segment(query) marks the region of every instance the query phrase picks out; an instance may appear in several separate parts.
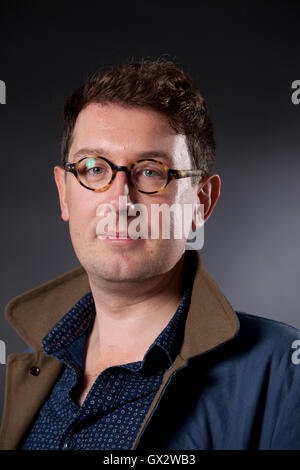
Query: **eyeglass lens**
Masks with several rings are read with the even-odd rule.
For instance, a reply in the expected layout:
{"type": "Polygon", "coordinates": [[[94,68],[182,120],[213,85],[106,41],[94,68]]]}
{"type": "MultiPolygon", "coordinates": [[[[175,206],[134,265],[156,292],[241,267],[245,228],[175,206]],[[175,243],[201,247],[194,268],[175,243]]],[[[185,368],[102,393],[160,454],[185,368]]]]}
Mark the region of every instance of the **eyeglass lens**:
{"type": "MultiPolygon", "coordinates": [[[[165,168],[160,163],[148,160],[143,160],[134,166],[131,173],[131,180],[135,187],[145,192],[151,192],[156,191],[163,187],[167,183],[168,174],[165,168]]],[[[108,163],[100,157],[89,157],[82,160],[79,164],[77,170],[79,178],[84,185],[93,189],[100,189],[108,184],[111,180],[113,173],[113,171],[108,163]]]]}

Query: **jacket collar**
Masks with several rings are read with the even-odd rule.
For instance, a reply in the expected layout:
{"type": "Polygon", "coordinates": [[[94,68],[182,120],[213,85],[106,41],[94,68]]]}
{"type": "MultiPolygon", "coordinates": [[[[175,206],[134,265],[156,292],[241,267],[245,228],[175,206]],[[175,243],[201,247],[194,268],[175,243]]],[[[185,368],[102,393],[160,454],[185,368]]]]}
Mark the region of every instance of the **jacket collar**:
{"type": "MultiPolygon", "coordinates": [[[[6,311],[7,320],[25,342],[36,351],[42,351],[41,343],[43,338],[53,327],[74,305],[84,295],[91,290],[87,274],[83,267],[78,267],[42,285],[16,297],[7,304],[6,311]]],[[[188,359],[222,344],[232,338],[238,333],[239,327],[238,317],[202,264],[199,253],[195,251],[189,251],[188,256],[192,256],[197,264],[190,305],[185,327],[184,338],[180,354],[183,359],[188,359]]]]}

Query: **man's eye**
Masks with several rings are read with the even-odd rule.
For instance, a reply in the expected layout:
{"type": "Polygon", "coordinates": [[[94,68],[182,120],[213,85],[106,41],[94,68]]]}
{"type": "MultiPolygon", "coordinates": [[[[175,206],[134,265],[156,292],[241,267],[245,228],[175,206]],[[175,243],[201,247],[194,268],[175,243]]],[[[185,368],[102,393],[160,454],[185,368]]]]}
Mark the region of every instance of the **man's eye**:
{"type": "Polygon", "coordinates": [[[152,169],[145,169],[142,171],[142,175],[144,176],[151,177],[160,176],[160,174],[156,171],[152,169]]]}
{"type": "Polygon", "coordinates": [[[104,172],[105,170],[103,168],[97,167],[92,167],[94,168],[87,169],[88,174],[89,173],[96,174],[100,174],[104,172]]]}

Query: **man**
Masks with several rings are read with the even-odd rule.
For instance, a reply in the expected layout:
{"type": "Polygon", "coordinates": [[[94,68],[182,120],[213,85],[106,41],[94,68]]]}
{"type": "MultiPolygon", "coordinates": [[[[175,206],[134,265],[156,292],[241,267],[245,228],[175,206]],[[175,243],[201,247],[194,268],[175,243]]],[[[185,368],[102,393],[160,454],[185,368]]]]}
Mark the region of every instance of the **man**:
{"type": "MultiPolygon", "coordinates": [[[[131,236],[128,223],[137,221],[136,208],[149,214],[155,204],[181,208],[202,206],[204,223],[209,217],[220,195],[220,177],[212,172],[215,145],[206,103],[195,84],[170,61],[143,61],[136,63],[128,63],[94,75],[65,102],[62,153],[62,165],[54,168],[63,221],[68,222],[73,246],[81,266],[12,300],[7,307],[7,319],[31,348],[31,352],[10,355],[7,367],[6,394],[0,439],[2,449],[300,449],[300,372],[293,355],[300,332],[288,325],[234,311],[204,268],[197,251],[186,249],[186,232],[177,238],[174,233],[178,212],[173,216],[169,237],[162,237],[164,212],[157,223],[159,237],[150,237],[146,229],[156,228],[153,219],[140,219],[140,236],[131,236]],[[115,230],[104,230],[104,217],[114,214],[119,224],[115,230]]],[[[194,230],[202,224],[194,210],[189,224],[194,230]]]]}

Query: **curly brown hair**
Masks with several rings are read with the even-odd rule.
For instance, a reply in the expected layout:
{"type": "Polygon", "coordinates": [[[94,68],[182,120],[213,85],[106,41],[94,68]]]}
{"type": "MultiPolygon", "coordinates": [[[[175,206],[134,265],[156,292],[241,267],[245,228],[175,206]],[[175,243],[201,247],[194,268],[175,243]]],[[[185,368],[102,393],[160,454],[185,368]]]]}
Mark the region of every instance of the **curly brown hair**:
{"type": "Polygon", "coordinates": [[[63,164],[67,161],[75,124],[77,117],[81,110],[89,104],[94,102],[103,104],[114,103],[126,106],[151,108],[164,114],[168,119],[170,125],[176,133],[186,135],[188,148],[194,168],[203,170],[206,176],[211,173],[214,160],[215,146],[212,123],[209,116],[207,106],[203,97],[196,84],[180,69],[170,60],[163,59],[151,60],[142,59],[137,62],[131,61],[106,69],[100,69],[90,76],[82,86],[76,90],[72,94],[66,101],[63,108],[63,131],[61,151],[63,164]]]}

